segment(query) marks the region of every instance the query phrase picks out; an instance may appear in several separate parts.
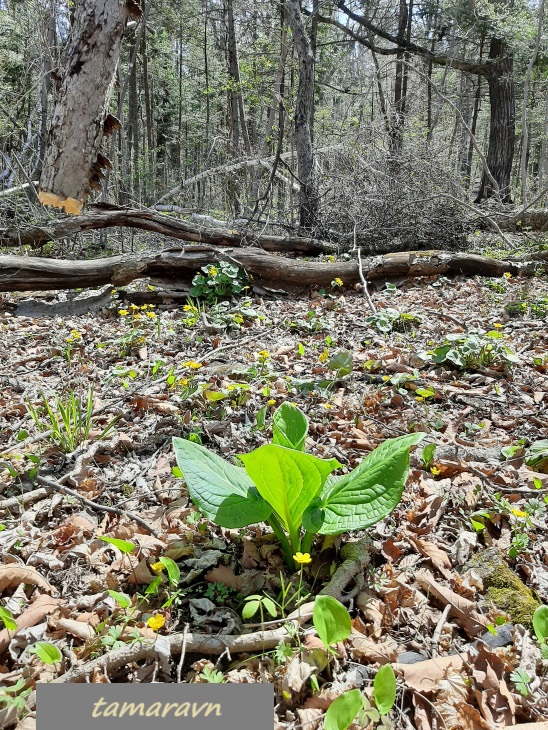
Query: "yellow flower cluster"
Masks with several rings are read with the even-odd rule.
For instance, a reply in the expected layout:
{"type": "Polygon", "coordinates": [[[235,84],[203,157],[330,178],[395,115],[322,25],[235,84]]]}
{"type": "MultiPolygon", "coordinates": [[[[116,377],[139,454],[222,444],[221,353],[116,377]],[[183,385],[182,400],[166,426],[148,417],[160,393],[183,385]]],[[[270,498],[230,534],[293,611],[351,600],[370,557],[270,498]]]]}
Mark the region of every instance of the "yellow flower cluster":
{"type": "Polygon", "coordinates": [[[187,367],[196,370],[202,367],[202,363],[191,360],[190,360],[183,363],[183,367],[187,367]]]}
{"type": "Polygon", "coordinates": [[[68,343],[77,342],[75,341],[81,340],[82,336],[80,332],[74,329],[70,331],[70,335],[64,340],[68,343]]]}
{"type": "Polygon", "coordinates": [[[210,276],[214,276],[218,273],[218,269],[213,266],[211,266],[208,271],[208,272],[210,276]]]}
{"type": "Polygon", "coordinates": [[[270,355],[269,350],[268,352],[265,348],[257,353],[259,357],[260,360],[265,361],[269,360],[271,356],[270,355]]]}

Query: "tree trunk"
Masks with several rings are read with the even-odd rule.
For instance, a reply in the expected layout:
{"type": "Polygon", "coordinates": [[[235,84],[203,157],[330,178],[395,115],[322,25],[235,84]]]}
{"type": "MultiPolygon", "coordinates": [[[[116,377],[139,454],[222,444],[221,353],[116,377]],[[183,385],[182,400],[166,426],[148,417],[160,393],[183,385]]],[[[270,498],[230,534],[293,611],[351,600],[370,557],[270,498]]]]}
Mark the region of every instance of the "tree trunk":
{"type": "MultiPolygon", "coordinates": [[[[253,248],[242,248],[227,254],[220,250],[206,246],[192,246],[177,252],[169,251],[139,256],[121,256],[92,260],[75,261],[19,256],[0,256],[0,291],[42,291],[91,287],[105,285],[124,286],[137,279],[150,278],[157,284],[189,286],[194,274],[203,266],[223,260],[239,264],[252,277],[255,284],[271,286],[278,290],[282,285],[286,291],[313,286],[329,286],[334,277],[340,277],[346,286],[352,286],[360,282],[360,270],[357,262],[322,263],[291,260],[284,257],[270,255],[253,248]]],[[[383,279],[390,277],[413,277],[464,274],[498,277],[507,272],[513,275],[535,275],[544,262],[548,262],[548,252],[541,252],[523,260],[501,261],[472,254],[429,251],[425,252],[408,252],[371,257],[362,261],[362,271],[366,280],[383,279]]]]}
{"type": "MultiPolygon", "coordinates": [[[[40,182],[39,197],[42,203],[63,209],[70,213],[79,214],[92,189],[99,189],[103,177],[102,169],[108,164],[108,160],[98,153],[103,135],[103,126],[106,114],[106,102],[117,64],[126,20],[130,11],[129,5],[119,0],[97,0],[93,2],[77,2],[73,28],[66,55],[64,79],[52,119],[40,182]]],[[[134,0],[128,0],[135,9],[134,0]]]]}
{"type": "Polygon", "coordinates": [[[489,90],[490,108],[490,125],[488,149],[486,158],[487,166],[498,186],[498,190],[495,190],[485,171],[483,172],[480,187],[475,202],[477,203],[498,194],[503,202],[511,202],[510,183],[515,144],[515,92],[513,70],[513,56],[503,39],[492,38],[490,43],[489,58],[492,62],[486,65],[486,76],[489,90]]]}
{"type": "Polygon", "coordinates": [[[319,206],[317,184],[314,167],[315,162],[312,139],[311,123],[313,118],[314,96],[314,56],[310,40],[305,29],[298,0],[286,0],[287,17],[289,22],[298,59],[299,71],[299,79],[295,113],[295,141],[297,156],[299,181],[301,186],[299,204],[299,218],[301,227],[309,230],[313,228],[316,222],[319,206]]]}

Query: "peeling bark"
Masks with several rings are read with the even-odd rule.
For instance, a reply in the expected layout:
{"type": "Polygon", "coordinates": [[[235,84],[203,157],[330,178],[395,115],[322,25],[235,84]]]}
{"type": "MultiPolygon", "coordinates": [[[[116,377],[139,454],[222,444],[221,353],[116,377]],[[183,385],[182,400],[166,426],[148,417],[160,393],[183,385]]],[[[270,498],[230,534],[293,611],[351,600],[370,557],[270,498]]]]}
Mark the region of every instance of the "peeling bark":
{"type": "Polygon", "coordinates": [[[119,0],[97,0],[93,2],[77,2],[71,37],[66,53],[64,77],[59,97],[54,110],[50,128],[40,181],[39,199],[43,204],[63,209],[68,213],[79,214],[92,189],[99,189],[103,176],[102,168],[108,165],[108,160],[99,154],[106,114],[106,103],[118,60],[122,37],[128,15],[132,10],[126,3],[119,0]]]}

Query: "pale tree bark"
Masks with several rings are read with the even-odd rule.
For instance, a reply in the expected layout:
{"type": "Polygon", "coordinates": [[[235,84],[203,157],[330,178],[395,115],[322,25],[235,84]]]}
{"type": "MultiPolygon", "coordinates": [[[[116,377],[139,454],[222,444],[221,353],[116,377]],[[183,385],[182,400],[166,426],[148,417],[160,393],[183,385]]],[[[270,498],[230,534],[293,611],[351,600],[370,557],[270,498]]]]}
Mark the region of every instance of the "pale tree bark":
{"type": "Polygon", "coordinates": [[[314,55],[311,43],[303,23],[299,0],[286,0],[286,10],[298,59],[299,73],[299,79],[295,113],[295,143],[297,155],[298,175],[301,187],[300,192],[300,226],[305,229],[312,229],[316,221],[319,205],[317,183],[314,169],[315,163],[311,123],[313,119],[314,99],[314,55]]]}
{"type": "Polygon", "coordinates": [[[123,32],[130,12],[141,14],[134,0],[97,0],[93,2],[77,2],[73,26],[66,54],[64,78],[52,118],[40,182],[39,198],[43,204],[61,208],[70,213],[79,214],[92,189],[100,189],[103,168],[110,164],[99,152],[107,110],[106,103],[118,60],[123,32]]]}

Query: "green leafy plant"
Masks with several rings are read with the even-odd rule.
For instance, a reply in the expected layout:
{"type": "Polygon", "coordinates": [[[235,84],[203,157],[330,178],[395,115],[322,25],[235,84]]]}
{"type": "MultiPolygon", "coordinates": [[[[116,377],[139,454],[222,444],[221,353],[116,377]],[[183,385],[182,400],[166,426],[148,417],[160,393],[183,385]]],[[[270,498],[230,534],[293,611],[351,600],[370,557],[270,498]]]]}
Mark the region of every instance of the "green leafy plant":
{"type": "Polygon", "coordinates": [[[202,299],[209,303],[214,303],[219,299],[236,295],[248,288],[248,283],[247,278],[243,270],[236,265],[223,261],[216,264],[210,264],[201,268],[201,273],[196,274],[192,281],[192,287],[189,292],[191,297],[202,299]]]}
{"type": "Polygon", "coordinates": [[[328,708],[324,720],[324,730],[346,730],[351,724],[363,705],[361,692],[357,689],[353,689],[346,692],[335,699],[328,708]]]}
{"type": "Polygon", "coordinates": [[[386,308],[376,312],[368,317],[365,322],[380,332],[387,334],[392,331],[405,331],[411,328],[420,325],[420,317],[414,314],[401,312],[393,308],[386,308]]]}
{"type": "Polygon", "coordinates": [[[465,370],[476,369],[480,367],[486,367],[501,366],[506,368],[521,361],[505,343],[502,333],[496,329],[487,333],[476,332],[465,335],[459,334],[449,334],[443,344],[428,353],[434,363],[445,364],[465,370]]]}
{"type": "Polygon", "coordinates": [[[541,655],[544,660],[548,659],[548,606],[542,605],[535,610],[533,617],[533,628],[538,641],[540,645],[541,655]]]}
{"type": "MultiPolygon", "coordinates": [[[[73,452],[81,443],[87,439],[94,424],[93,409],[93,388],[90,387],[84,400],[77,396],[74,391],[70,390],[67,396],[51,400],[42,392],[41,397],[41,403],[36,407],[30,401],[26,403],[27,410],[38,429],[42,432],[49,431],[51,440],[58,445],[63,452],[68,453],[73,452]]],[[[96,439],[100,440],[105,438],[112,430],[119,417],[115,416],[100,433],[96,439]]]]}
{"type": "Polygon", "coordinates": [[[535,471],[542,473],[548,473],[548,440],[540,440],[533,443],[526,451],[524,457],[526,465],[535,469],[535,471]]]}
{"type": "Polygon", "coordinates": [[[11,687],[2,687],[0,694],[0,708],[5,708],[8,712],[12,709],[19,713],[25,712],[26,704],[26,699],[31,692],[31,688],[26,688],[28,679],[21,678],[11,687]]]}
{"type": "Polygon", "coordinates": [[[328,652],[333,652],[331,645],[344,640],[351,634],[351,621],[350,616],[346,608],[336,598],[326,595],[320,595],[315,598],[313,613],[313,623],[319,637],[324,644],[328,652]]]}
{"type": "Polygon", "coordinates": [[[259,610],[261,618],[261,623],[264,623],[264,609],[268,612],[272,618],[277,618],[277,608],[273,600],[267,596],[263,595],[252,595],[247,597],[243,600],[245,601],[242,611],[242,618],[245,620],[254,616],[259,610]]]}
{"type": "Polygon", "coordinates": [[[528,697],[530,693],[530,686],[531,678],[525,670],[518,668],[510,674],[510,679],[514,684],[518,692],[524,697],[528,697]]]}
{"type": "Polygon", "coordinates": [[[273,416],[273,442],[239,457],[245,468],[228,463],[211,451],[187,440],[175,437],[173,441],[177,463],[186,481],[190,497],[206,517],[220,526],[235,529],[259,522],[268,522],[279,539],[289,566],[293,566],[293,556],[298,552],[309,552],[315,535],[340,534],[348,531],[365,529],[377,523],[390,513],[400,501],[409,470],[409,448],[423,440],[424,433],[416,433],[387,440],[371,453],[351,473],[340,476],[330,476],[340,465],[336,459],[323,460],[303,451],[308,427],[306,418],[298,408],[285,403],[273,416]]]}
{"type": "Polygon", "coordinates": [[[197,675],[200,680],[207,683],[212,683],[216,684],[225,682],[224,675],[219,671],[209,666],[205,666],[201,673],[197,675]]]}
{"type": "Polygon", "coordinates": [[[0,606],[0,620],[4,625],[5,628],[11,631],[15,631],[17,628],[17,624],[12,614],[9,610],[2,606],[0,606]]]}
{"type": "Polygon", "coordinates": [[[29,650],[29,652],[36,654],[42,662],[49,665],[53,665],[62,661],[62,654],[57,646],[49,642],[36,642],[29,650]]]}
{"type": "Polygon", "coordinates": [[[390,664],[385,664],[379,668],[375,677],[373,686],[374,690],[374,702],[381,716],[388,714],[394,705],[396,697],[396,680],[394,672],[390,664]]]}

